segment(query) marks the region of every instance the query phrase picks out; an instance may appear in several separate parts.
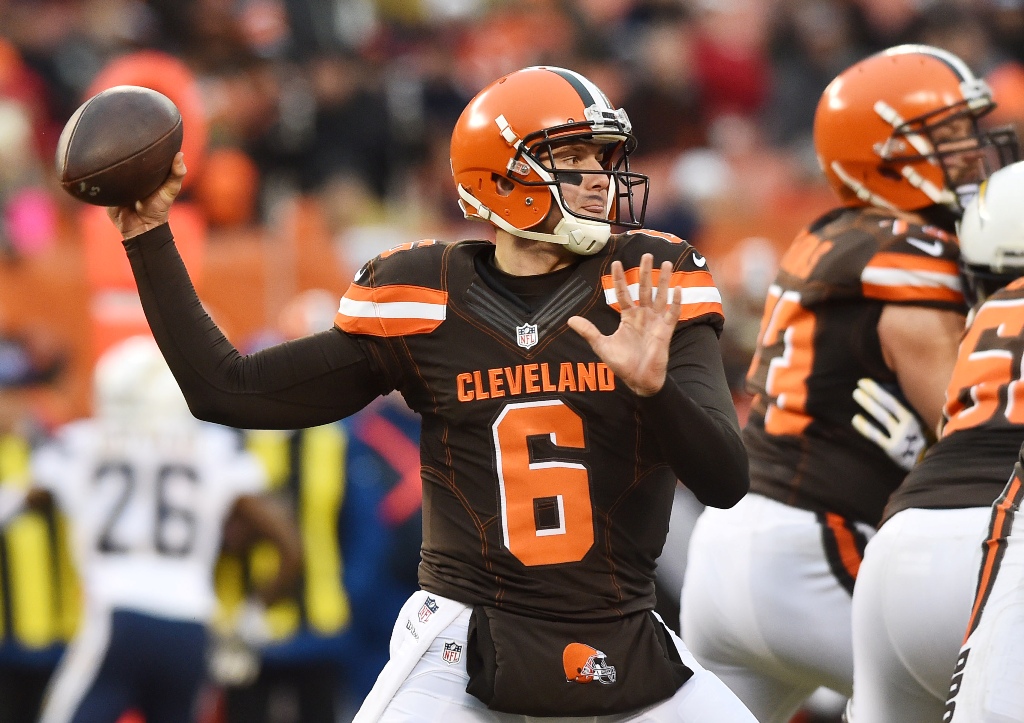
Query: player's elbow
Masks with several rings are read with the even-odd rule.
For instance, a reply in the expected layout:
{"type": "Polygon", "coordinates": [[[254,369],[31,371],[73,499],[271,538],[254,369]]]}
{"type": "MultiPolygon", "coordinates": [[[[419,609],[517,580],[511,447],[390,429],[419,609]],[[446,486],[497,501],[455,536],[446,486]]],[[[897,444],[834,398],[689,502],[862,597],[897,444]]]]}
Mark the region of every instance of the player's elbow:
{"type": "Polygon", "coordinates": [[[706,505],[723,509],[731,508],[741,500],[746,495],[750,488],[749,477],[745,475],[737,483],[723,490],[723,493],[717,496],[715,500],[705,503],[706,505]]]}
{"type": "Polygon", "coordinates": [[[192,415],[198,420],[238,428],[247,428],[248,426],[241,417],[233,413],[230,407],[224,407],[213,403],[209,400],[192,397],[186,397],[187,404],[192,415]]]}
{"type": "Polygon", "coordinates": [[[723,509],[731,508],[743,498],[749,489],[749,481],[746,484],[733,486],[718,490],[712,495],[707,495],[698,498],[705,506],[723,509]]]}
{"type": "Polygon", "coordinates": [[[705,486],[700,492],[694,490],[696,498],[705,506],[723,509],[731,508],[743,498],[749,490],[750,485],[748,461],[745,452],[738,458],[734,458],[729,465],[724,465],[714,476],[714,483],[705,486]]]}

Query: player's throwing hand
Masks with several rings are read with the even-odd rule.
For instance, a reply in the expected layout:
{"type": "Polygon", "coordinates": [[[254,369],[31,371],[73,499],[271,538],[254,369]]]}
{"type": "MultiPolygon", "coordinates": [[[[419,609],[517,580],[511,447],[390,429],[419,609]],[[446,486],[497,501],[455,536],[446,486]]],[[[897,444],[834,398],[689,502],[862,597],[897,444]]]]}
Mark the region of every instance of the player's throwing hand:
{"type": "Polygon", "coordinates": [[[162,185],[148,197],[138,201],[132,206],[108,207],[107,213],[125,240],[131,238],[168,222],[170,207],[180,191],[186,171],[183,153],[178,152],[174,158],[170,173],[162,185]]]}

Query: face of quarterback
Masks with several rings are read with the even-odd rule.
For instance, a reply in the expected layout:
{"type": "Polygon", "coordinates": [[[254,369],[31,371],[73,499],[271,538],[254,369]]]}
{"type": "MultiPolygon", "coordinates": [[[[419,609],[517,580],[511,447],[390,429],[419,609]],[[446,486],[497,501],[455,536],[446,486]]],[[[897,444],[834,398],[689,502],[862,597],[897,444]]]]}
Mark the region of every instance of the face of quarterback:
{"type": "MultiPolygon", "coordinates": [[[[555,170],[563,201],[569,210],[586,217],[607,218],[607,204],[611,178],[605,173],[580,173],[584,171],[605,171],[607,144],[591,142],[581,140],[554,146],[544,158],[555,170]]],[[[550,233],[561,219],[561,215],[555,207],[542,224],[540,230],[550,233]]]]}

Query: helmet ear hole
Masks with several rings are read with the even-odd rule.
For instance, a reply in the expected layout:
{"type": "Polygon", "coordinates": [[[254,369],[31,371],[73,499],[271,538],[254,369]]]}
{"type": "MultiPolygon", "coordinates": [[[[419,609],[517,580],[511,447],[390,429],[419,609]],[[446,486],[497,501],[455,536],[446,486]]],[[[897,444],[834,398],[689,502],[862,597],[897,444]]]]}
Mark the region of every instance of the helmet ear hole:
{"type": "Polygon", "coordinates": [[[893,181],[901,181],[903,177],[901,173],[892,167],[882,164],[877,167],[877,171],[880,175],[893,181]]]}
{"type": "Polygon", "coordinates": [[[496,191],[499,196],[506,197],[512,194],[515,189],[515,183],[507,177],[492,172],[491,177],[492,181],[495,183],[496,191]]]}

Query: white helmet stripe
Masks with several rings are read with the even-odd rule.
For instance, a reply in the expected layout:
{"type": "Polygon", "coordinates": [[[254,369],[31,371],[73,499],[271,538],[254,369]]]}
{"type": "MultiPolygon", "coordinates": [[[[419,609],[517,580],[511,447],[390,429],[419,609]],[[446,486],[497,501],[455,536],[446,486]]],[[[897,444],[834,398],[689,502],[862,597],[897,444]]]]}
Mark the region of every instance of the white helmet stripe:
{"type": "Polygon", "coordinates": [[[976,76],[962,59],[952,53],[937,47],[918,44],[905,44],[883,51],[888,55],[896,55],[918,53],[932,56],[946,64],[956,74],[961,82],[969,82],[975,80],[976,76]]]}

